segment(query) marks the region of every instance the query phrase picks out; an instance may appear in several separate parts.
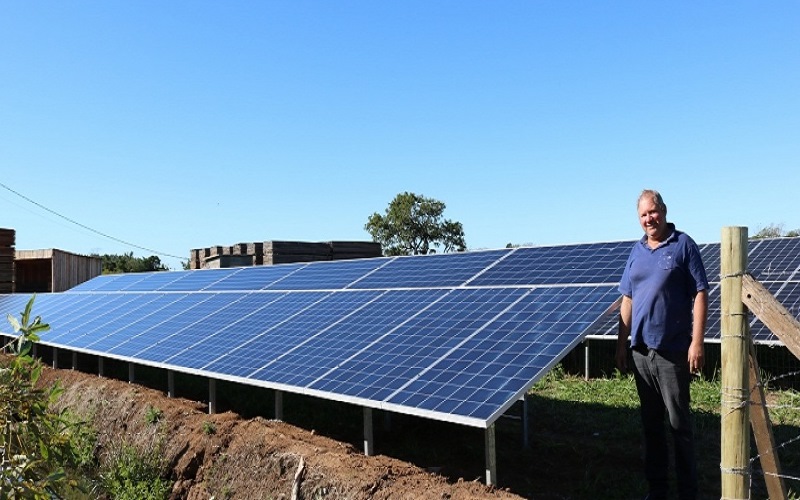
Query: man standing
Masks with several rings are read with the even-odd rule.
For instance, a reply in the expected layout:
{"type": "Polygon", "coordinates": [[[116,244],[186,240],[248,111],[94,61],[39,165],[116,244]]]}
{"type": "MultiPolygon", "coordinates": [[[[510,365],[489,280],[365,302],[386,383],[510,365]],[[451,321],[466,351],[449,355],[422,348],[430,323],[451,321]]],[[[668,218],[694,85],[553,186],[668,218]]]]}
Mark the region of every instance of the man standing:
{"type": "Polygon", "coordinates": [[[619,287],[622,297],[616,358],[617,367],[622,371],[627,371],[628,358],[627,341],[630,336],[634,375],[640,401],[644,438],[644,457],[645,473],[650,490],[647,500],[666,500],[668,487],[668,452],[664,418],[666,412],[674,444],[677,485],[680,499],[695,499],[697,495],[697,475],[690,408],[690,377],[702,369],[704,361],[704,332],[706,323],[708,282],[697,244],[687,235],[666,220],[667,208],[660,194],[654,190],[645,190],[640,195],[637,204],[639,220],[645,235],[632,248],[619,287]]]}

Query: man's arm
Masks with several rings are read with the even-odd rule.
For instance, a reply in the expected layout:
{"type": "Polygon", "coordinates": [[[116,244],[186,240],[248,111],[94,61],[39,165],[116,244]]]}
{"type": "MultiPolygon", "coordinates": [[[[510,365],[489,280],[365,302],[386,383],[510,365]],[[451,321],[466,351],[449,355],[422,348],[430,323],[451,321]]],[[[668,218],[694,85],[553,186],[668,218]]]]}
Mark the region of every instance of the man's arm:
{"type": "Polygon", "coordinates": [[[620,307],[618,334],[616,354],[616,367],[622,372],[626,372],[628,356],[627,347],[628,339],[631,332],[632,310],[632,301],[631,297],[623,295],[620,307]]]}
{"type": "Polygon", "coordinates": [[[707,291],[703,290],[698,292],[694,300],[693,311],[692,340],[688,354],[688,360],[690,372],[695,373],[699,373],[704,364],[704,336],[707,318],[708,300],[707,291]]]}

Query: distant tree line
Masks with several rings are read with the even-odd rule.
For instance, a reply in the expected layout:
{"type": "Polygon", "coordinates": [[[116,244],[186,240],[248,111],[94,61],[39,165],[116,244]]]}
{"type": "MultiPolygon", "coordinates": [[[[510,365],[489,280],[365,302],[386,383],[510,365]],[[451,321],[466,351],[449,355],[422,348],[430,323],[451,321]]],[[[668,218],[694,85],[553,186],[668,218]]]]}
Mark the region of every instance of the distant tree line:
{"type": "Polygon", "coordinates": [[[162,271],[167,271],[168,267],[161,263],[160,258],[156,256],[142,257],[134,257],[132,252],[120,255],[116,254],[105,254],[101,256],[96,254],[93,256],[99,256],[102,260],[102,274],[128,273],[162,271]]]}
{"type": "Polygon", "coordinates": [[[750,237],[752,239],[772,238],[779,237],[795,237],[800,236],[800,229],[796,229],[784,232],[783,224],[769,224],[750,237]]]}

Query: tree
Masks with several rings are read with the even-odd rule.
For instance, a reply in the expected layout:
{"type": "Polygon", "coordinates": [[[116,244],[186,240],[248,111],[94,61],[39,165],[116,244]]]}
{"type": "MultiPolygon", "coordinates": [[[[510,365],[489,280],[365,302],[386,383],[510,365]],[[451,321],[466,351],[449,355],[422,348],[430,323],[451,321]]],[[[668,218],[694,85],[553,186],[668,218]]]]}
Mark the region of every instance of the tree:
{"type": "Polygon", "coordinates": [[[784,232],[782,224],[769,224],[758,231],[757,233],[750,237],[750,239],[775,238],[778,237],[795,237],[800,236],[800,229],[797,229],[784,232]]]}
{"type": "Polygon", "coordinates": [[[132,252],[120,255],[114,254],[106,254],[101,256],[102,262],[102,270],[103,274],[141,272],[162,271],[169,270],[166,266],[161,263],[160,258],[156,256],[144,257],[134,257],[132,252]]]}
{"type": "Polygon", "coordinates": [[[369,232],[375,242],[381,243],[385,255],[413,255],[435,253],[441,248],[444,252],[464,251],[466,247],[462,223],[443,218],[443,213],[446,206],[443,202],[412,193],[404,192],[396,196],[390,203],[384,214],[372,213],[364,227],[369,232]]]}

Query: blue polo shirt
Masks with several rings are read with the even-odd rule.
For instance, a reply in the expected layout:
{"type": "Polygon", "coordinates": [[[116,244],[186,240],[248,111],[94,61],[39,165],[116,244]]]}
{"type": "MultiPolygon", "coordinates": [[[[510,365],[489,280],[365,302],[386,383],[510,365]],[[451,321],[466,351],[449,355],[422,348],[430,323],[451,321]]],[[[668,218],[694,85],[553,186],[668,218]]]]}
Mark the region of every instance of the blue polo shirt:
{"type": "Polygon", "coordinates": [[[631,347],[646,347],[657,349],[687,351],[691,342],[693,301],[698,291],[709,289],[705,270],[697,245],[688,235],[675,229],[674,224],[669,224],[671,235],[655,249],[648,247],[646,235],[632,247],[618,290],[632,299],[631,347]]]}

